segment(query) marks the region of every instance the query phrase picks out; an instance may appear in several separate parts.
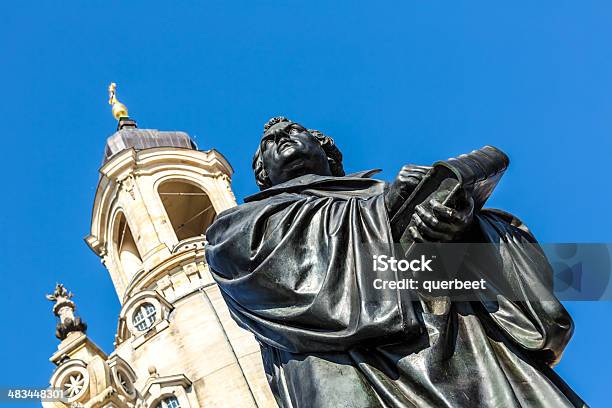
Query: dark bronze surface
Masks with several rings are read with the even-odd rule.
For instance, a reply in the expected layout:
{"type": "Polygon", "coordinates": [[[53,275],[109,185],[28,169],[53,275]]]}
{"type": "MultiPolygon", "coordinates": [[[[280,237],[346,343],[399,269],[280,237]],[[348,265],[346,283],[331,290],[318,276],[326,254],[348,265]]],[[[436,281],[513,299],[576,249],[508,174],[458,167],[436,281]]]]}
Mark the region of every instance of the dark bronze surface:
{"type": "Polygon", "coordinates": [[[472,166],[473,181],[468,176],[452,185],[458,188],[451,199],[442,199],[447,180],[441,181],[424,202],[413,202],[409,211],[404,208],[421,182],[433,174],[430,167],[406,165],[391,184],[371,179],[372,171],[343,176],[342,156],[330,138],[279,117],[268,123],[253,163],[260,192],[246,199],[246,203],[221,213],[207,232],[206,259],[236,322],[253,333],[261,345],[265,368],[273,392],[280,407],[577,407],[585,405],[551,368],[560,357],[573,332],[573,321],[558,300],[536,301],[532,293],[547,288],[537,282],[540,271],[548,268],[548,261],[538,252],[526,252],[520,243],[537,242],[519,219],[501,211],[480,209],[508,162],[491,172],[472,166]],[[393,252],[393,224],[401,222],[400,235],[408,234],[416,241],[504,243],[504,249],[494,254],[504,273],[501,278],[532,292],[522,300],[508,300],[501,295],[496,302],[448,302],[434,307],[412,291],[375,291],[371,286],[371,269],[361,261],[365,245],[380,254],[393,252]]]}

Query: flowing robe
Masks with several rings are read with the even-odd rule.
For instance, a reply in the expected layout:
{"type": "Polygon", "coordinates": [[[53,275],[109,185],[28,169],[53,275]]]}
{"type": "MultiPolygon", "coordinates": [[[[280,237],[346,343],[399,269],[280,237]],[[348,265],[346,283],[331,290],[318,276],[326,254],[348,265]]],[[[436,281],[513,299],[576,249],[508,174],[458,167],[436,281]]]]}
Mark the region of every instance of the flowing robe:
{"type": "MultiPolygon", "coordinates": [[[[371,266],[365,265],[361,252],[366,242],[371,252],[390,253],[392,244],[389,220],[384,201],[385,183],[368,178],[370,173],[364,172],[345,177],[304,176],[270,188],[248,198],[246,203],[221,213],[207,232],[206,258],[211,271],[236,322],[254,334],[261,347],[266,375],[279,406],[287,408],[452,407],[572,407],[585,405],[550,367],[559,359],[573,331],[572,319],[557,300],[534,301],[533,296],[511,301],[500,296],[497,302],[452,302],[447,314],[426,313],[411,291],[377,291],[372,289],[371,266]]],[[[541,252],[526,249],[520,243],[536,241],[520,221],[504,212],[483,210],[474,217],[483,242],[505,243],[498,256],[506,278],[529,290],[541,290],[533,281],[548,264],[541,252]]]]}

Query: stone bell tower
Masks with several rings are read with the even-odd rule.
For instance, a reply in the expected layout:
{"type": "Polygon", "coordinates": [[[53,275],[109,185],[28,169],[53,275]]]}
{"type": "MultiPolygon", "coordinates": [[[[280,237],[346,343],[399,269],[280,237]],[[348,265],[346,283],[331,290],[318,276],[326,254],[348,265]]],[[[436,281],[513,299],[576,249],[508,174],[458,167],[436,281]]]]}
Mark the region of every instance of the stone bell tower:
{"type": "MultiPolygon", "coordinates": [[[[114,350],[107,357],[101,350],[97,355],[103,362],[101,372],[89,374],[89,388],[72,399],[85,406],[100,407],[190,408],[201,407],[276,407],[275,403],[266,381],[258,345],[251,334],[239,328],[231,318],[217,286],[213,281],[204,257],[205,231],[219,212],[236,205],[230,184],[233,169],[217,150],[199,150],[188,134],[178,131],[162,131],[138,128],[135,121],[129,118],[127,108],[115,97],[115,84],[111,84],[109,101],[118,124],[117,131],[107,139],[92,211],[91,230],[85,241],[100,258],[110,274],[121,305],[114,350]],[[115,400],[102,396],[92,380],[114,376],[118,379],[110,394],[122,396],[115,400]]],[[[87,361],[80,361],[79,369],[90,370],[87,361]]],[[[57,359],[58,368],[71,359],[57,359]]]]}

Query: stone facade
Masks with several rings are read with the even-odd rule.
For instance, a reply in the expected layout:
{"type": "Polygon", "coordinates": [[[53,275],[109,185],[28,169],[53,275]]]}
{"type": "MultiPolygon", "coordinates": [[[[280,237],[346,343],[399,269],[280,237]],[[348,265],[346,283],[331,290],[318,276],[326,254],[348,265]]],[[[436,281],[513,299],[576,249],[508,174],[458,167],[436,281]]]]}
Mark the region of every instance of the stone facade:
{"type": "Polygon", "coordinates": [[[82,384],[67,402],[43,403],[48,407],[87,406],[92,407],[192,408],[197,407],[276,407],[275,403],[266,381],[258,345],[253,336],[234,322],[209,271],[204,256],[205,228],[219,212],[236,205],[230,183],[233,169],[220,153],[214,150],[200,151],[182,144],[178,147],[160,131],[131,128],[120,130],[108,140],[116,141],[129,130],[133,145],[108,154],[102,167],[92,213],[91,231],[86,241],[108,269],[122,306],[119,317],[114,350],[107,356],[82,331],[68,333],[51,360],[57,367],[51,379],[51,386],[68,389],[74,384],[82,384]],[[136,149],[139,137],[157,137],[156,147],[136,149]]]}

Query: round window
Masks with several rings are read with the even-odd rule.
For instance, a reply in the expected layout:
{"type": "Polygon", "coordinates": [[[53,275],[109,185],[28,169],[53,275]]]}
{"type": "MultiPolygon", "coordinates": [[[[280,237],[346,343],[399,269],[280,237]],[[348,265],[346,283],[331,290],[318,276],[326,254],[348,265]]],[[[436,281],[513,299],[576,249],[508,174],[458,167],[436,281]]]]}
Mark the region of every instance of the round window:
{"type": "Polygon", "coordinates": [[[156,310],[154,306],[150,303],[142,303],[136,310],[133,316],[133,324],[136,329],[140,331],[144,331],[151,328],[155,322],[156,318],[156,310]]]}
{"type": "Polygon", "coordinates": [[[117,378],[120,385],[125,392],[129,395],[133,394],[134,390],[134,387],[128,376],[124,371],[118,369],[117,374],[117,378]]]}
{"type": "Polygon", "coordinates": [[[177,398],[173,396],[171,396],[160,401],[156,408],[181,408],[181,407],[177,398]]]}
{"type": "Polygon", "coordinates": [[[78,368],[63,376],[59,383],[59,386],[63,392],[64,397],[69,402],[74,402],[84,395],[88,387],[89,378],[86,369],[78,368]]]}

